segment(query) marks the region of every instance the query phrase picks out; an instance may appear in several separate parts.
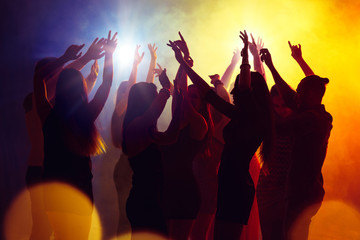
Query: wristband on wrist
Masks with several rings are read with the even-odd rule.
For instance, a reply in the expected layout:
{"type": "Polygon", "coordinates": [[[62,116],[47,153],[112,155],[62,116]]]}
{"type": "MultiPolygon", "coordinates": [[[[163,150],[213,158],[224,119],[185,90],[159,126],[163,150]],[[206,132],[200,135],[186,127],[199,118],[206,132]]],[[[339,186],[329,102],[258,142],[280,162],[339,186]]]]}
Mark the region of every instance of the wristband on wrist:
{"type": "Polygon", "coordinates": [[[244,67],[247,67],[251,68],[250,64],[246,63],[242,63],[240,66],[240,69],[244,67]]]}

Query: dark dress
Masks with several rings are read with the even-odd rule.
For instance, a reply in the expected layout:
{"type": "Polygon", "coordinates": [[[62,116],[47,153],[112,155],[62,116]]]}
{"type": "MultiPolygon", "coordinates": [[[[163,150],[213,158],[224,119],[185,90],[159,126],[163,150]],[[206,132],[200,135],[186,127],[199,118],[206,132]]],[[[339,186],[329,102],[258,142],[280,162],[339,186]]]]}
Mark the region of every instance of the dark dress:
{"type": "Polygon", "coordinates": [[[223,136],[225,142],[218,174],[218,193],[216,219],[234,222],[242,224],[247,224],[254,198],[255,192],[254,184],[249,173],[249,165],[252,158],[261,143],[263,139],[265,128],[265,114],[257,104],[253,98],[251,90],[244,90],[239,95],[239,106],[228,103],[212,91],[208,91],[205,99],[219,111],[230,118],[230,122],[224,127],[223,136]]]}
{"type": "MultiPolygon", "coordinates": [[[[71,151],[64,141],[62,133],[64,130],[59,116],[54,109],[52,109],[43,126],[44,142],[44,173],[43,177],[46,182],[60,182],[68,184],[76,188],[89,199],[92,204],[93,202],[92,179],[93,176],[91,172],[91,161],[90,156],[81,156],[71,151]]],[[[73,202],[71,198],[61,198],[51,189],[45,187],[44,192],[45,206],[47,211],[56,211],[72,213],[84,215],[91,215],[92,208],[84,205],[81,207],[73,202]]]]}
{"type": "Polygon", "coordinates": [[[157,144],[151,144],[143,151],[137,155],[129,159],[130,165],[133,171],[132,186],[126,205],[126,212],[132,228],[132,231],[155,231],[167,235],[167,230],[165,220],[160,202],[161,201],[163,185],[163,172],[161,160],[161,154],[157,144]]]}
{"type": "Polygon", "coordinates": [[[201,199],[199,189],[193,172],[192,165],[196,156],[202,149],[205,139],[200,141],[195,140],[190,137],[190,126],[188,125],[180,131],[178,139],[176,143],[171,145],[166,145],[162,147],[163,162],[164,168],[164,194],[163,201],[165,213],[168,219],[196,219],[200,207],[201,199]]]}

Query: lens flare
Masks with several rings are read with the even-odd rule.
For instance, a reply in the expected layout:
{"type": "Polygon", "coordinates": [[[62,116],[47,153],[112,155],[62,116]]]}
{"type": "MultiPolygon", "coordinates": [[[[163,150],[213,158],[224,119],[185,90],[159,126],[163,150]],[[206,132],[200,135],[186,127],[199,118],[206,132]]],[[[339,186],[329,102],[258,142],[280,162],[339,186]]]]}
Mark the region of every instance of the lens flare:
{"type": "Polygon", "coordinates": [[[91,235],[91,239],[101,239],[101,226],[98,214],[91,202],[87,197],[72,186],[62,183],[51,182],[53,183],[40,184],[32,186],[31,188],[20,193],[13,201],[6,214],[4,226],[4,229],[6,240],[11,240],[28,239],[25,237],[30,235],[32,229],[27,229],[28,223],[29,222],[35,223],[31,221],[32,210],[33,211],[45,210],[41,209],[30,208],[35,202],[30,202],[35,201],[37,205],[45,207],[46,215],[51,225],[51,229],[71,229],[70,236],[81,236],[83,233],[82,229],[85,229],[85,234],[91,235]],[[28,191],[32,194],[37,193],[37,199],[32,196],[30,200],[28,191]],[[57,209],[71,209],[71,211],[54,211],[54,207],[57,209]],[[92,225],[90,233],[86,229],[90,229],[91,223],[92,225]]]}

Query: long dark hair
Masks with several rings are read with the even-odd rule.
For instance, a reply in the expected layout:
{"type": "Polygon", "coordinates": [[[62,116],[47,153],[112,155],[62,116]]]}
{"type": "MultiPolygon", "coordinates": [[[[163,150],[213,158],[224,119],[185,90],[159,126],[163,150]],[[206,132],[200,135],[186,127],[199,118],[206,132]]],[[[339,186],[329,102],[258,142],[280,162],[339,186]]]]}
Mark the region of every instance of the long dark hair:
{"type": "Polygon", "coordinates": [[[260,149],[260,159],[262,163],[266,162],[271,161],[273,154],[274,125],[273,118],[273,111],[272,102],[269,91],[268,87],[264,78],[260,73],[256,72],[251,72],[251,82],[252,94],[255,100],[260,107],[263,112],[265,117],[264,122],[265,123],[264,130],[264,135],[262,143],[260,149]]]}
{"type": "Polygon", "coordinates": [[[91,119],[90,115],[85,83],[83,76],[78,70],[72,69],[64,69],[60,74],[56,85],[54,110],[60,118],[60,119],[64,143],[69,147],[69,149],[78,154],[87,156],[98,154],[104,151],[104,145],[95,125],[95,119],[91,119]]]}
{"type": "MultiPolygon", "coordinates": [[[[125,141],[126,143],[125,132],[127,127],[135,118],[140,116],[144,114],[148,109],[158,94],[156,86],[152,83],[142,82],[134,84],[131,88],[129,92],[127,109],[125,115],[123,125],[123,139],[122,148],[124,153],[127,153],[126,146],[125,141]]],[[[152,127],[156,130],[156,125],[152,127]]]]}

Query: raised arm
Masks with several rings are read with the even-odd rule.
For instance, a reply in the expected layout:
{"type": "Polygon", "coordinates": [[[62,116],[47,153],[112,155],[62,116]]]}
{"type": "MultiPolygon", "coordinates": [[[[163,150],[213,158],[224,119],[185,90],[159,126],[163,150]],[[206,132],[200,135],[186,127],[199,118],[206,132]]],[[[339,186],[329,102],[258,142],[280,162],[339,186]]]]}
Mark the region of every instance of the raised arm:
{"type": "Polygon", "coordinates": [[[144,149],[150,144],[154,141],[151,130],[156,126],[157,121],[163,110],[170,95],[170,83],[162,82],[161,83],[163,87],[159,92],[159,93],[156,97],[152,102],[150,106],[143,115],[137,117],[133,120],[126,126],[124,126],[123,132],[124,130],[126,152],[130,158],[131,157],[134,156],[140,152],[144,149]]]}
{"type": "Polygon", "coordinates": [[[291,55],[297,62],[301,68],[305,75],[306,76],[314,75],[314,73],[310,67],[305,61],[302,56],[301,45],[302,44],[295,45],[291,45],[290,41],[288,41],[289,46],[291,50],[291,55]]]}
{"type": "Polygon", "coordinates": [[[295,91],[285,82],[276,69],[273,64],[270,52],[266,49],[261,49],[260,52],[261,59],[268,67],[271,72],[275,82],[276,86],[279,91],[280,95],[281,95],[288,106],[293,107],[294,105],[294,99],[295,91]]]}
{"type": "Polygon", "coordinates": [[[102,38],[99,41],[99,38],[96,38],[90,46],[86,53],[81,57],[66,66],[66,68],[73,68],[80,71],[84,66],[92,60],[96,60],[102,58],[104,55],[103,48],[104,44],[106,41],[106,39],[102,38]]]}
{"type": "Polygon", "coordinates": [[[138,52],[140,45],[137,45],[136,47],[134,56],[133,67],[128,81],[121,82],[117,90],[116,100],[115,107],[112,117],[111,124],[111,131],[112,139],[114,146],[121,148],[122,147],[123,127],[123,123],[127,107],[128,99],[129,92],[131,87],[136,83],[138,66],[143,59],[144,53],[140,56],[138,52]]]}
{"type": "Polygon", "coordinates": [[[155,82],[154,81],[154,70],[156,66],[157,54],[156,56],[157,47],[155,47],[155,44],[151,45],[152,44],[148,44],[148,48],[150,52],[151,58],[148,72],[146,80],[146,82],[151,83],[155,82]]]}
{"type": "Polygon", "coordinates": [[[116,40],[117,33],[115,33],[112,38],[111,35],[111,31],[109,31],[108,37],[103,47],[105,51],[105,60],[103,72],[103,81],[99,88],[98,89],[93,99],[89,104],[89,109],[91,116],[92,120],[95,121],[95,120],[100,113],[106,101],[112,84],[113,76],[113,53],[115,50],[117,43],[117,38],[116,40]]]}
{"type": "Polygon", "coordinates": [[[173,50],[174,51],[176,60],[180,63],[181,66],[190,78],[193,83],[197,86],[201,96],[205,96],[206,92],[211,90],[211,87],[191,68],[185,60],[180,49],[176,44],[175,42],[169,41],[169,43],[167,45],[171,47],[173,50]]]}
{"type": "Polygon", "coordinates": [[[71,45],[62,56],[50,62],[44,66],[36,70],[34,76],[34,91],[36,107],[39,116],[43,125],[52,107],[47,96],[47,93],[45,81],[52,75],[56,72],[63,67],[66,62],[79,58],[82,54],[78,52],[83,48],[84,44],[82,45],[71,45]]]}
{"type": "Polygon", "coordinates": [[[87,77],[85,78],[87,94],[89,95],[89,94],[93,88],[96,82],[98,76],[99,70],[99,66],[97,61],[96,59],[91,67],[91,71],[87,77]]]}
{"type": "Polygon", "coordinates": [[[254,70],[258,72],[266,79],[265,76],[265,71],[262,63],[260,57],[259,53],[260,49],[262,49],[264,45],[261,38],[259,37],[257,42],[256,44],[253,36],[251,33],[252,42],[249,43],[249,49],[252,55],[253,55],[254,63],[254,70]]]}
{"type": "Polygon", "coordinates": [[[240,51],[238,48],[236,48],[233,53],[233,56],[230,64],[225,71],[221,78],[221,80],[225,89],[228,89],[229,87],[232,75],[236,67],[236,66],[240,59],[241,58],[240,51]]]}
{"type": "MultiPolygon", "coordinates": [[[[173,101],[176,100],[176,103],[170,124],[165,132],[159,132],[155,131],[152,133],[152,137],[155,142],[162,145],[166,145],[175,143],[177,139],[180,128],[181,121],[182,115],[182,111],[183,95],[181,90],[180,90],[176,87],[174,87],[173,94],[172,93],[173,101]]],[[[177,86],[175,80],[173,86],[177,86]]]]}
{"type": "Polygon", "coordinates": [[[236,110],[234,105],[224,100],[211,90],[211,87],[192,69],[185,61],[182,54],[180,49],[179,48],[175,43],[175,42],[170,41],[167,45],[171,47],[174,51],[176,60],[177,60],[184,69],[190,78],[191,80],[198,89],[201,96],[204,97],[206,96],[206,100],[210,102],[217,110],[229,117],[232,117],[234,112],[236,110]],[[208,95],[214,95],[210,98],[208,98],[208,95]]]}
{"type": "Polygon", "coordinates": [[[250,66],[248,58],[248,36],[245,30],[244,32],[240,32],[240,34],[239,36],[242,40],[244,44],[244,46],[241,52],[242,58],[242,63],[240,67],[240,72],[239,83],[237,87],[241,90],[250,89],[251,80],[250,71],[250,66]]]}
{"type": "Polygon", "coordinates": [[[142,60],[144,56],[144,51],[140,57],[139,51],[140,45],[137,45],[135,50],[134,57],[133,65],[131,73],[129,77],[129,85],[128,89],[130,89],[132,85],[134,85],[136,83],[137,77],[137,73],[138,67],[142,60]]]}

